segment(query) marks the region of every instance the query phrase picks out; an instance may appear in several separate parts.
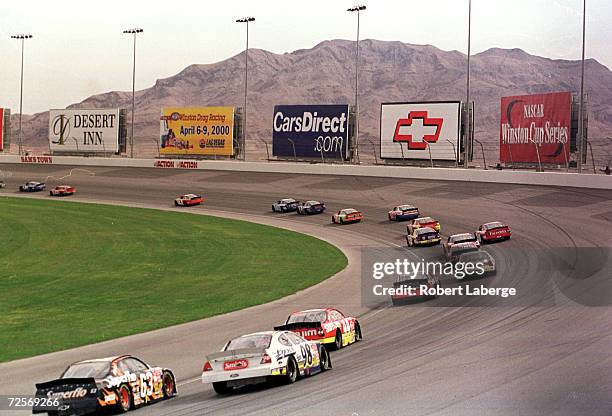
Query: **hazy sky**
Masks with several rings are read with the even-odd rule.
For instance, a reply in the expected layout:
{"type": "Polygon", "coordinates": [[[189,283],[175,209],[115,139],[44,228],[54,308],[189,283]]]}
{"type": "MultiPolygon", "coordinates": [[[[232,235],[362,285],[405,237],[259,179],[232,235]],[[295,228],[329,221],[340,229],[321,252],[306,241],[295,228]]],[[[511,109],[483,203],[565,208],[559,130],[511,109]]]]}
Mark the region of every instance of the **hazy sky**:
{"type": "MultiPolygon", "coordinates": [[[[24,114],[64,107],[94,94],[114,90],[131,90],[132,38],[121,31],[135,26],[145,29],[138,39],[136,89],[149,88],[157,79],[172,76],[192,63],[213,63],[241,52],[244,48],[245,26],[234,22],[237,17],[252,15],[258,20],[250,26],[250,46],[280,53],[311,47],[326,39],[355,39],[356,17],[345,10],[355,2],[343,0],[310,0],[306,2],[270,0],[227,0],[223,2],[203,0],[162,1],[106,0],[22,0],[0,2],[0,49],[3,55],[0,70],[0,105],[18,110],[19,92],[20,42],[9,38],[14,33],[31,33],[35,38],[26,41],[24,96],[24,114]]],[[[582,0],[472,0],[472,52],[477,53],[492,47],[521,48],[530,53],[553,58],[580,59],[582,0]]],[[[361,18],[361,37],[419,44],[432,44],[444,50],[467,51],[467,0],[432,0],[419,2],[415,0],[363,0],[367,7],[361,18]]],[[[587,0],[587,54],[612,69],[612,0],[587,0]]]]}

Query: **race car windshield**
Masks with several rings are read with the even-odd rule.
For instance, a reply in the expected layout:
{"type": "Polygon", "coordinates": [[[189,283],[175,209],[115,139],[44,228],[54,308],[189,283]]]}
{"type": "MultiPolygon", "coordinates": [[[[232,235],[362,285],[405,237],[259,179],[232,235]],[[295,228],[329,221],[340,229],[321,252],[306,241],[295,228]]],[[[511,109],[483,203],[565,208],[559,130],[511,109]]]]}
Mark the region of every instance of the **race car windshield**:
{"type": "Polygon", "coordinates": [[[497,222],[495,223],[487,224],[486,229],[492,230],[491,229],[501,228],[505,227],[502,223],[497,222]]]}
{"type": "Polygon", "coordinates": [[[415,208],[416,207],[405,205],[403,206],[398,207],[399,210],[402,211],[414,210],[415,208]]]}
{"type": "Polygon", "coordinates": [[[425,228],[421,228],[416,230],[417,234],[420,235],[437,234],[437,232],[431,229],[425,228]]]}
{"type": "Polygon", "coordinates": [[[349,214],[357,212],[355,209],[348,209],[341,211],[346,214],[349,214]]]}
{"type": "Polygon", "coordinates": [[[461,234],[463,235],[458,235],[453,237],[451,240],[456,243],[461,242],[476,241],[476,237],[472,234],[461,234]]]}
{"type": "Polygon", "coordinates": [[[92,377],[98,379],[102,379],[106,377],[110,372],[110,362],[90,362],[88,363],[80,363],[71,365],[64,373],[61,378],[87,378],[92,377]]]}
{"type": "Polygon", "coordinates": [[[489,261],[493,260],[490,254],[486,252],[472,252],[468,253],[465,253],[460,255],[458,260],[464,263],[470,263],[474,264],[480,262],[489,261]]]}
{"type": "Polygon", "coordinates": [[[231,340],[228,344],[225,350],[234,350],[248,348],[269,348],[272,337],[271,335],[263,334],[258,335],[252,335],[240,337],[231,340]]]}
{"type": "Polygon", "coordinates": [[[418,220],[419,223],[425,223],[431,222],[435,221],[431,218],[429,217],[425,217],[418,220]]]}
{"type": "Polygon", "coordinates": [[[288,323],[313,322],[324,322],[326,319],[326,313],[323,311],[312,311],[308,312],[301,312],[290,316],[287,322],[288,323]]]}

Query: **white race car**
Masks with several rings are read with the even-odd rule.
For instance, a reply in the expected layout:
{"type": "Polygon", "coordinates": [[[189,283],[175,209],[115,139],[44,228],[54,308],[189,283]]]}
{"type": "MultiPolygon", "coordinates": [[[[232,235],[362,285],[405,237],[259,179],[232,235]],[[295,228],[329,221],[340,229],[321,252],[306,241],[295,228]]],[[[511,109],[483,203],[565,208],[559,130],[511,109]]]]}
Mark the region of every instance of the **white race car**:
{"type": "Polygon", "coordinates": [[[299,201],[292,198],[285,198],[278,201],[272,204],[272,212],[292,212],[297,210],[298,208],[299,201]]]}
{"type": "Polygon", "coordinates": [[[328,351],[320,342],[306,340],[299,335],[289,331],[265,331],[241,336],[230,340],[220,352],[208,355],[203,367],[202,378],[202,383],[212,383],[214,391],[220,394],[226,394],[236,387],[265,382],[276,379],[287,384],[295,382],[299,376],[309,376],[331,368],[331,362],[328,351]]]}

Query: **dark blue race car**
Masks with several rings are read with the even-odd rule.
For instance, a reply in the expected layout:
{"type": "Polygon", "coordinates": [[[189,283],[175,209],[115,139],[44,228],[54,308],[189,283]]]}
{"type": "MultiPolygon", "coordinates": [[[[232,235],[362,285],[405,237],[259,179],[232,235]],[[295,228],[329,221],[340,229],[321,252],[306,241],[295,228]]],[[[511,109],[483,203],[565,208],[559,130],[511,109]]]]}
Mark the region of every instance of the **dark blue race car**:
{"type": "Polygon", "coordinates": [[[45,190],[46,186],[45,183],[42,183],[33,181],[29,181],[23,185],[20,185],[19,190],[22,192],[39,192],[45,190]]]}
{"type": "Polygon", "coordinates": [[[297,212],[303,215],[316,214],[320,214],[324,212],[326,208],[325,204],[323,202],[315,201],[307,201],[297,206],[297,212]]]}

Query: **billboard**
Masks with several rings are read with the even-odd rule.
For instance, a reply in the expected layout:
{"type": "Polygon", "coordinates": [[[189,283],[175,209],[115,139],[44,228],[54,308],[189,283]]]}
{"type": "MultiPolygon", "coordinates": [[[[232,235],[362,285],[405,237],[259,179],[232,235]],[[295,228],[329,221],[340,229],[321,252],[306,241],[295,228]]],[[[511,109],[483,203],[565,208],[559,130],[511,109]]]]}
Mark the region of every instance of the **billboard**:
{"type": "Polygon", "coordinates": [[[234,122],[234,107],[169,107],[161,110],[160,127],[160,153],[164,155],[206,155],[233,156],[234,122]]]}
{"type": "Polygon", "coordinates": [[[286,157],[320,158],[333,159],[349,159],[349,105],[279,105],[274,107],[273,124],[273,156],[286,157]]]}
{"type": "Polygon", "coordinates": [[[79,109],[49,110],[49,147],[51,152],[71,152],[86,153],[99,152],[103,153],[110,152],[119,152],[119,109],[79,109]]]}
{"type": "Polygon", "coordinates": [[[431,158],[437,160],[454,160],[458,159],[457,153],[460,149],[461,127],[461,102],[456,101],[448,102],[382,103],[381,108],[380,131],[380,153],[382,158],[393,159],[429,159],[431,154],[431,158]]]}
{"type": "Polygon", "coordinates": [[[520,96],[502,97],[501,102],[500,133],[500,162],[511,162],[538,163],[538,156],[542,163],[564,164],[569,160],[571,116],[571,92],[565,92],[520,96]]]}

